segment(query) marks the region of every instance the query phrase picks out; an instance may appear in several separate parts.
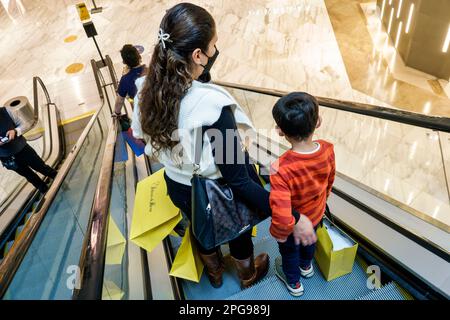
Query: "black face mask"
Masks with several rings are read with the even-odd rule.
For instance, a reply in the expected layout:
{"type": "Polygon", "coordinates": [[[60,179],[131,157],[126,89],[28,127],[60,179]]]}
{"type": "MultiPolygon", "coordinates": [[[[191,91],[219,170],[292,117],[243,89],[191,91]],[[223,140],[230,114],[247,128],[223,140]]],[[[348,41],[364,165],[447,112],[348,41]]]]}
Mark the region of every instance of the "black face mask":
{"type": "Polygon", "coordinates": [[[212,57],[210,57],[205,53],[202,51],[208,58],[208,61],[206,65],[199,64],[204,68],[204,69],[201,75],[199,76],[202,78],[208,75],[216,59],[219,54],[219,52],[216,46],[215,47],[216,50],[215,53],[212,57]]]}

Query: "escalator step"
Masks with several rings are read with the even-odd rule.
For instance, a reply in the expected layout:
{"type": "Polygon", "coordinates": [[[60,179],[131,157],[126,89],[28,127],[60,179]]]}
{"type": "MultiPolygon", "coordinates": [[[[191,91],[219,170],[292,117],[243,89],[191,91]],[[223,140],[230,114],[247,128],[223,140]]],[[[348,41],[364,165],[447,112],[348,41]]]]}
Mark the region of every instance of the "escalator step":
{"type": "Polygon", "coordinates": [[[30,212],[26,214],[25,219],[25,223],[24,224],[30,219],[33,213],[32,212],[31,210],[30,212]]]}
{"type": "MultiPolygon", "coordinates": [[[[276,275],[270,273],[267,277],[259,283],[252,287],[239,292],[227,298],[230,300],[352,300],[372,292],[366,285],[367,275],[361,267],[358,262],[355,262],[352,273],[346,275],[330,281],[326,281],[319,270],[317,264],[313,261],[316,272],[314,276],[310,278],[301,280],[305,290],[303,295],[299,297],[294,297],[289,294],[285,286],[276,275]]],[[[274,259],[272,259],[271,268],[273,268],[274,259]]]]}
{"type": "MultiPolygon", "coordinates": [[[[267,252],[271,258],[270,269],[265,279],[252,287],[244,290],[240,289],[235,269],[228,256],[225,258],[226,266],[223,281],[223,285],[220,290],[212,289],[205,273],[199,284],[189,281],[182,281],[186,299],[191,300],[203,299],[256,300],[351,300],[357,299],[368,300],[405,300],[406,294],[395,284],[390,284],[378,290],[367,289],[367,264],[357,256],[351,273],[330,281],[326,282],[314,260],[314,267],[317,273],[310,279],[301,279],[306,292],[300,297],[294,297],[290,295],[284,285],[274,273],[274,262],[279,253],[277,244],[271,237],[269,233],[270,218],[258,225],[258,234],[253,240],[256,254],[263,252],[267,252]]],[[[173,238],[174,251],[177,251],[181,238],[173,238]]],[[[229,251],[227,246],[223,246],[222,251],[224,255],[228,255],[229,251]]]]}
{"type": "Polygon", "coordinates": [[[407,294],[402,292],[402,291],[398,285],[394,282],[390,282],[381,288],[377,290],[376,290],[369,294],[361,297],[356,300],[408,300],[412,298],[407,294]]]}
{"type": "Polygon", "coordinates": [[[19,235],[22,231],[24,229],[25,225],[19,225],[21,226],[17,227],[15,234],[15,239],[17,239],[19,235]]]}
{"type": "Polygon", "coordinates": [[[3,256],[5,257],[13,245],[14,243],[14,241],[9,241],[5,244],[3,252],[3,256]]]}
{"type": "MultiPolygon", "coordinates": [[[[230,299],[243,300],[290,299],[317,300],[332,300],[336,299],[345,300],[353,300],[368,294],[372,291],[366,287],[367,275],[364,268],[360,264],[358,259],[355,261],[352,273],[343,276],[329,282],[324,279],[318,267],[314,261],[314,267],[317,272],[312,278],[302,280],[305,290],[305,294],[301,297],[295,298],[290,295],[284,285],[275,275],[274,264],[275,259],[279,254],[278,245],[268,234],[268,223],[262,223],[258,225],[258,234],[254,241],[255,255],[265,251],[269,254],[271,262],[268,274],[264,280],[252,287],[245,290],[240,290],[239,281],[237,278],[235,269],[228,256],[225,260],[226,267],[221,290],[216,290],[212,289],[205,274],[204,273],[199,284],[188,281],[183,281],[183,288],[187,299],[230,299]]],[[[222,253],[227,254],[224,246],[222,253]]]]}

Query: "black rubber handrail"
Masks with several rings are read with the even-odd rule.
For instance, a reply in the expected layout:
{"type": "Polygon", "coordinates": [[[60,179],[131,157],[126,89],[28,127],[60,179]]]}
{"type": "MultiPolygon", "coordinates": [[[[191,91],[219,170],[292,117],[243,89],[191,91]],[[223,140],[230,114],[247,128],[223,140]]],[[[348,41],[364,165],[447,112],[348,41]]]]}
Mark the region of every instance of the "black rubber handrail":
{"type": "MultiPolygon", "coordinates": [[[[326,107],[377,118],[420,127],[445,132],[450,132],[450,118],[446,117],[433,116],[425,115],[408,111],[393,109],[380,106],[342,100],[320,97],[316,97],[318,101],[319,105],[326,107]]],[[[219,81],[215,81],[214,83],[221,86],[236,89],[277,97],[287,96],[288,92],[244,85],[219,81]]]]}

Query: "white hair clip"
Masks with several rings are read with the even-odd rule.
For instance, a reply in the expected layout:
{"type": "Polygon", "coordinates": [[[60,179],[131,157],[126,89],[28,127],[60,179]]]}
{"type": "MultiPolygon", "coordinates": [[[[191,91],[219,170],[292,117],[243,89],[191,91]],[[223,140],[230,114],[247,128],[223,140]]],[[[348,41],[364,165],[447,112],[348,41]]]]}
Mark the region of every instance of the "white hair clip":
{"type": "Polygon", "coordinates": [[[172,42],[172,40],[170,40],[170,34],[166,33],[160,28],[158,36],[158,40],[162,43],[163,48],[166,49],[165,42],[165,41],[172,42]]]}

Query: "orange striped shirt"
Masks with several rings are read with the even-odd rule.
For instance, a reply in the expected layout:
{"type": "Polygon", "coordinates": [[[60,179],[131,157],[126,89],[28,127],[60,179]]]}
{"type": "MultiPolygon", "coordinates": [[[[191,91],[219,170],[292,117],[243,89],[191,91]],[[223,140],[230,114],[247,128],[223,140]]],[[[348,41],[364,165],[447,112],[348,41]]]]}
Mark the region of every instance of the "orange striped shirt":
{"type": "Polygon", "coordinates": [[[272,211],[272,222],[270,228],[270,233],[276,238],[283,239],[292,233],[296,219],[292,216],[292,208],[309,218],[314,226],[320,222],[324,214],[327,199],[331,191],[335,175],[335,160],[334,149],[332,144],[322,140],[318,140],[320,149],[310,154],[301,154],[294,151],[290,150],[285,153],[272,165],[270,179],[271,186],[270,197],[270,204],[272,211]]]}

